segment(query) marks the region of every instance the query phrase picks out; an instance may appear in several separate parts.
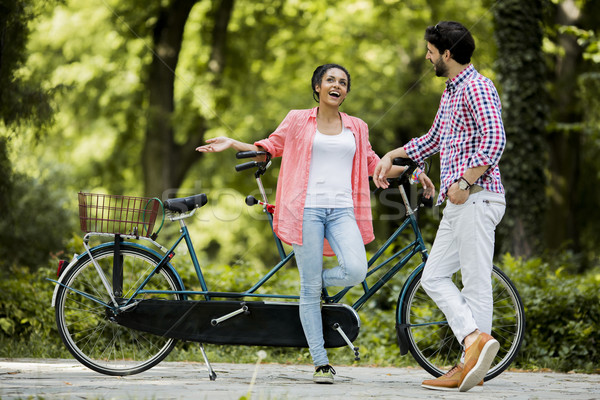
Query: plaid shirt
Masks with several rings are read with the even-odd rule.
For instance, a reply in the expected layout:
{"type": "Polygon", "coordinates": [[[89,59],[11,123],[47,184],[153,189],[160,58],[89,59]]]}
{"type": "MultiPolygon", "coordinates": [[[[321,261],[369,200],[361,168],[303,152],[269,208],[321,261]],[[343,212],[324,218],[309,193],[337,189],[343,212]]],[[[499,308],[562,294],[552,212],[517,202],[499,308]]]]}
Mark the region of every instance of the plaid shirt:
{"type": "Polygon", "coordinates": [[[491,192],[504,193],[498,164],[506,143],[506,137],[501,116],[501,103],[496,89],[491,80],[478,73],[473,66],[469,66],[453,79],[446,82],[446,88],[443,92],[439,108],[432,126],[427,134],[409,141],[403,148],[411,159],[423,166],[423,160],[440,151],[441,181],[437,206],[446,199],[448,188],[461,177],[467,169],[482,166],[489,166],[486,172],[475,182],[470,183],[479,185],[491,192]]]}

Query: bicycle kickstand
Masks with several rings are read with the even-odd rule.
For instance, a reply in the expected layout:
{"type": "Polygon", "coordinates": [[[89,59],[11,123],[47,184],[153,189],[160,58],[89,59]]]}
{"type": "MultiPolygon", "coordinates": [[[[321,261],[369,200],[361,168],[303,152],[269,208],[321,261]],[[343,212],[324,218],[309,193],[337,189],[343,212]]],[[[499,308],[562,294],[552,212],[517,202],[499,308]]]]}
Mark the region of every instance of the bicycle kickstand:
{"type": "Polygon", "coordinates": [[[200,349],[202,354],[209,373],[209,378],[211,381],[215,381],[217,376],[208,360],[207,356],[202,343],[200,343],[200,349]]]}
{"type": "Polygon", "coordinates": [[[354,352],[355,357],[355,361],[359,361],[360,359],[359,352],[359,348],[353,345],[353,344],[342,329],[339,323],[334,323],[332,326],[333,329],[337,331],[342,337],[347,344],[350,349],[354,352]]]}

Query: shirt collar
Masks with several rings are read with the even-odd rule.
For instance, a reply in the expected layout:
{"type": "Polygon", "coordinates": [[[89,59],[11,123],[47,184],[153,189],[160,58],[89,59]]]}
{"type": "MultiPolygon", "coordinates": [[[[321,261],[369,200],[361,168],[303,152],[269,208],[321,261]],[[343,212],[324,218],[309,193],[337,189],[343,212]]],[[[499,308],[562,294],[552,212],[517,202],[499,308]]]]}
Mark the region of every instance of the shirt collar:
{"type": "Polygon", "coordinates": [[[455,77],[446,81],[446,85],[447,89],[450,93],[454,93],[459,87],[473,76],[476,71],[472,64],[468,64],[470,65],[462,71],[455,77]]]}

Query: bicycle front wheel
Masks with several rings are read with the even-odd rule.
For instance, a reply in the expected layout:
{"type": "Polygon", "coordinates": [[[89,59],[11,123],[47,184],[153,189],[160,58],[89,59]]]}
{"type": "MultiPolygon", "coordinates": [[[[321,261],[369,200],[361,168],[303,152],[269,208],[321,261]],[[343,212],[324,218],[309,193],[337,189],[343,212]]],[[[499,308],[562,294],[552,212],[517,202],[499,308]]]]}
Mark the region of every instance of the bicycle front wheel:
{"type": "MultiPolygon", "coordinates": [[[[110,308],[99,303],[95,299],[110,305],[111,300],[92,261],[89,256],[83,256],[68,273],[57,293],[55,314],[59,333],[65,345],[75,358],[90,369],[107,375],[122,376],[139,373],[156,365],[168,355],[176,344],[176,340],[158,336],[124,327],[111,320],[110,308]]],[[[122,242],[118,257],[122,260],[123,270],[123,294],[118,298],[127,300],[159,262],[159,258],[150,252],[122,242]]],[[[180,282],[170,268],[161,268],[146,285],[145,289],[154,290],[182,290],[180,282]]],[[[92,255],[109,281],[111,281],[115,254],[113,245],[92,250],[92,255]]],[[[182,294],[153,294],[151,298],[182,300],[182,294]]],[[[150,295],[137,295],[139,299],[150,298],[150,295]]]]}
{"type": "MultiPolygon", "coordinates": [[[[447,322],[445,317],[421,286],[422,270],[410,283],[404,297],[399,299],[397,319],[408,343],[409,350],[418,363],[431,374],[437,377],[448,371],[455,364],[459,362],[463,349],[455,337],[447,322]]],[[[494,303],[493,307],[492,336],[500,342],[500,349],[490,369],[486,375],[485,380],[489,380],[497,376],[509,366],[517,355],[524,337],[525,321],[523,303],[512,281],[495,265],[492,272],[492,282],[494,303]]],[[[455,284],[462,289],[460,272],[454,275],[455,284]]]]}

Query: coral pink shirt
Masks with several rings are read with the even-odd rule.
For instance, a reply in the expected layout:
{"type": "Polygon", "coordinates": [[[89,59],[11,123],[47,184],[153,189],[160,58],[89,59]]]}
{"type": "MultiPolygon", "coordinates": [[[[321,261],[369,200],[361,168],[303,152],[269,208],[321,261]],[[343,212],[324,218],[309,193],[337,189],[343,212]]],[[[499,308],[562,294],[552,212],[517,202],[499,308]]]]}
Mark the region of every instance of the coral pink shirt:
{"type": "MultiPolygon", "coordinates": [[[[276,206],[274,216],[274,231],[283,242],[290,244],[302,244],[302,222],[310,169],[313,141],[317,128],[317,107],[309,110],[291,110],[275,131],[268,138],[253,143],[267,150],[273,157],[282,157],[276,192],[276,206]]],[[[368,139],[368,126],[364,121],[341,112],[342,124],[353,132],[356,143],[356,150],[353,161],[351,182],[354,211],[359,229],[365,244],[371,242],[374,238],[372,223],[369,182],[368,178],[373,172],[380,159],[372,149],[368,139]]],[[[324,255],[334,255],[329,245],[325,243],[324,255]]]]}

